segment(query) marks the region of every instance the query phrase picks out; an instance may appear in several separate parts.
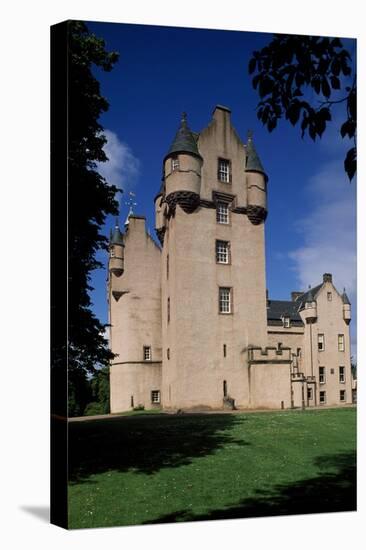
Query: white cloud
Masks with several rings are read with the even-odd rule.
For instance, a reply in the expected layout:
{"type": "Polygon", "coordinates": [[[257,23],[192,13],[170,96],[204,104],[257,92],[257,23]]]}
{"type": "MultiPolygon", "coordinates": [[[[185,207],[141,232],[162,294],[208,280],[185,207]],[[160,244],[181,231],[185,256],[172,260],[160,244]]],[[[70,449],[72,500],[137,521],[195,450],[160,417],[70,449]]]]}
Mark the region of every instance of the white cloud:
{"type": "Polygon", "coordinates": [[[356,182],[350,183],[343,169],[343,163],[339,161],[334,161],[324,164],[321,170],[310,179],[307,189],[311,206],[308,215],[298,221],[296,228],[303,236],[303,246],[288,253],[294,264],[293,268],[297,274],[300,289],[306,289],[309,284],[313,286],[321,283],[323,273],[332,273],[335,286],[341,292],[345,288],[352,304],[353,314],[353,322],[351,326],[351,334],[352,354],[357,356],[356,317],[356,206],[356,182]]]}
{"type": "Polygon", "coordinates": [[[355,304],[356,282],[356,205],[355,182],[350,184],[344,172],[342,163],[333,161],[325,164],[319,172],[311,178],[307,189],[312,207],[308,215],[298,221],[296,229],[303,234],[303,245],[289,254],[294,263],[294,268],[297,273],[300,288],[304,289],[311,285],[319,284],[323,273],[328,272],[333,273],[333,281],[340,292],[345,286],[351,299],[355,304]]]}
{"type": "Polygon", "coordinates": [[[136,184],[139,175],[140,167],[140,161],[136,158],[127,144],[119,140],[117,134],[109,130],[103,130],[108,142],[104,145],[104,150],[109,160],[106,162],[98,163],[98,172],[106,179],[109,184],[123,189],[124,193],[132,189],[136,184]]]}

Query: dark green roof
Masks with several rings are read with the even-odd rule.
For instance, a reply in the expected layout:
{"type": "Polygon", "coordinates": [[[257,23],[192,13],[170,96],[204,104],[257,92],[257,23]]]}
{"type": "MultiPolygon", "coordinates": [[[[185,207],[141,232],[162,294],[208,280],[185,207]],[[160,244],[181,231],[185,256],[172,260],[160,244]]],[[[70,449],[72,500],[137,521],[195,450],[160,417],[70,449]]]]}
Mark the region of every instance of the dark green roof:
{"type": "Polygon", "coordinates": [[[307,291],[301,295],[296,298],[295,303],[297,303],[300,308],[307,302],[313,302],[316,297],[316,296],[323,285],[323,283],[311,288],[307,291]]]}
{"type": "Polygon", "coordinates": [[[265,176],[266,180],[268,179],[254,145],[251,132],[248,136],[246,148],[246,166],[245,171],[247,172],[252,171],[261,173],[265,176]]]}
{"type": "Polygon", "coordinates": [[[295,301],[273,300],[268,300],[267,305],[267,320],[270,325],[282,324],[282,317],[288,317],[292,323],[299,325],[304,325],[298,311],[298,305],[295,301]]]}
{"type": "Polygon", "coordinates": [[[343,303],[346,304],[351,305],[351,304],[347,295],[345,289],[343,290],[342,299],[343,303]]]}
{"type": "Polygon", "coordinates": [[[113,234],[111,231],[111,238],[110,240],[111,244],[120,245],[124,245],[123,240],[123,235],[119,229],[118,220],[116,220],[116,225],[114,229],[113,234]]]}
{"type": "Polygon", "coordinates": [[[168,152],[165,157],[165,159],[169,156],[173,154],[182,153],[189,153],[200,157],[196,141],[195,136],[188,126],[187,123],[186,114],[183,112],[181,121],[180,126],[170,147],[168,152]]]}

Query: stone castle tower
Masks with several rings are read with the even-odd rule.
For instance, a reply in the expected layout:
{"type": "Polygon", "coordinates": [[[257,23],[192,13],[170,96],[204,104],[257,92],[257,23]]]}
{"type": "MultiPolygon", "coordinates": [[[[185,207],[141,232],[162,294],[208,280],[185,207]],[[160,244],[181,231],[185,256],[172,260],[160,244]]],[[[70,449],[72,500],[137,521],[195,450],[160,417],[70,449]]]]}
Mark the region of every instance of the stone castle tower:
{"type": "Polygon", "coordinates": [[[230,109],[217,105],[209,125],[197,135],[191,131],[183,114],[179,129],[163,161],[163,176],[160,190],[155,199],[156,231],[162,248],[146,233],[144,216],[129,215],[122,235],[117,222],[110,243],[108,294],[111,350],[117,355],[110,368],[111,412],[128,410],[140,405],[149,408],[158,406],[165,409],[283,407],[318,405],[325,393],[335,403],[350,402],[352,394],[349,352],[349,301],[345,294],[340,296],[332,284],[331,276],[317,287],[305,293],[298,292],[291,302],[269,300],[266,294],[264,228],[267,212],[267,177],[250,136],[244,145],[231,123],[230,109]],[[334,295],[333,308],[327,307],[321,317],[323,339],[330,325],[334,339],[343,337],[343,356],[336,345],[326,362],[336,361],[339,374],[336,385],[327,378],[327,392],[321,380],[324,366],[318,363],[319,346],[318,313],[324,293],[334,295]]]}

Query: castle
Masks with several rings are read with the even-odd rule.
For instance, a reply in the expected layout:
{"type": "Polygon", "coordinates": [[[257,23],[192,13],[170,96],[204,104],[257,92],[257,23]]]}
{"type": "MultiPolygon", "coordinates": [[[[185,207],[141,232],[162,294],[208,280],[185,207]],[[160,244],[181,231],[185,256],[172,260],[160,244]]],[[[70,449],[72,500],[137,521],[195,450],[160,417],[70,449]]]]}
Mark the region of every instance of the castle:
{"type": "Polygon", "coordinates": [[[324,405],[340,406],[352,403],[352,387],[349,326],[352,308],[344,290],[341,295],[332,283],[332,274],[326,273],[319,285],[302,292],[292,292],[291,301],[270,300],[266,291],[265,268],[264,226],[267,214],[267,177],[250,135],[245,146],[231,123],[231,113],[227,107],[216,106],[210,124],[198,134],[191,131],[184,114],[174,140],[163,160],[163,175],[161,187],[155,199],[156,229],[161,248],[145,230],[145,217],[129,214],[123,234],[117,223],[110,240],[108,287],[110,338],[110,348],[116,355],[110,367],[111,413],[127,411],[139,406],[149,409],[156,407],[166,410],[271,408],[275,409],[324,405]]]}

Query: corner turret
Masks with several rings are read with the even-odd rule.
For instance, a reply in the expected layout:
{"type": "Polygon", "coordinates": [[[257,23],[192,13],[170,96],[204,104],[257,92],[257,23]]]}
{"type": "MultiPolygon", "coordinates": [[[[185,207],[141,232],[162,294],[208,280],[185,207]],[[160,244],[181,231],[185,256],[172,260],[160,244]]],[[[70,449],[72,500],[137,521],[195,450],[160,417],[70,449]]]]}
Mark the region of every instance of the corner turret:
{"type": "Polygon", "coordinates": [[[245,148],[246,152],[246,165],[245,170],[247,178],[248,199],[247,214],[250,221],[255,225],[257,225],[265,221],[267,214],[267,184],[268,178],[263,168],[262,164],[254,146],[252,136],[252,132],[248,132],[247,144],[245,148]]]}
{"type": "Polygon", "coordinates": [[[180,126],[171,145],[167,154],[164,159],[164,177],[166,197],[166,201],[173,215],[177,203],[187,213],[193,212],[198,206],[200,201],[201,171],[203,160],[198,150],[196,139],[194,135],[188,126],[186,114],[183,113],[180,126]]]}
{"type": "Polygon", "coordinates": [[[302,314],[303,319],[308,323],[314,323],[317,318],[317,304],[311,288],[309,284],[309,290],[305,295],[302,300],[303,307],[302,314]]]}
{"type": "Polygon", "coordinates": [[[124,246],[123,235],[120,230],[118,220],[116,217],[116,224],[113,232],[111,231],[110,241],[109,246],[109,271],[116,276],[119,277],[123,274],[124,270],[124,246]]]}
{"type": "Polygon", "coordinates": [[[342,296],[343,308],[343,317],[346,324],[349,325],[351,320],[351,304],[344,288],[342,296]]]}

